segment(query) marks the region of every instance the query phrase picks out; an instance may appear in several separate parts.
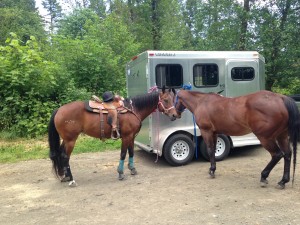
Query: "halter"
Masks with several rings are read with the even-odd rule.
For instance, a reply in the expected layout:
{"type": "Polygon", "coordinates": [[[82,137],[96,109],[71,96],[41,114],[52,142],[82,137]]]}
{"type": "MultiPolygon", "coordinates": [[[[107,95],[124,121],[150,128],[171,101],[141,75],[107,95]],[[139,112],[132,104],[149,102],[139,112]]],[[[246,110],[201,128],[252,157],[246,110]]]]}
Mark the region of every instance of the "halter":
{"type": "MultiPolygon", "coordinates": [[[[166,109],[162,102],[161,98],[160,97],[159,95],[159,100],[157,105],[157,109],[159,109],[160,104],[163,109],[164,113],[168,113],[170,110],[174,108],[174,106],[172,106],[166,109]]],[[[151,93],[158,90],[158,87],[156,86],[151,87],[148,92],[149,93],[151,93]]]]}
{"type": "Polygon", "coordinates": [[[181,113],[185,111],[186,107],[182,104],[181,108],[177,109],[176,107],[179,101],[178,94],[180,91],[180,89],[176,94],[175,102],[173,108],[174,106],[175,110],[181,113]]]}
{"type": "Polygon", "coordinates": [[[157,107],[158,109],[159,105],[161,105],[164,111],[164,113],[168,113],[171,109],[175,108],[175,106],[172,106],[166,109],[162,102],[160,98],[160,97],[159,95],[159,99],[157,107]]]}

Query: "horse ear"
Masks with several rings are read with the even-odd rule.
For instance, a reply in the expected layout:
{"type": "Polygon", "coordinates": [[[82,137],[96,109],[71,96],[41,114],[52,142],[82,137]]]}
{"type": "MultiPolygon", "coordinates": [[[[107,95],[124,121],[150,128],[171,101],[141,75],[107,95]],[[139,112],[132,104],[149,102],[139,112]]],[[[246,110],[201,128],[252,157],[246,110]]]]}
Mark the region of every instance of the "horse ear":
{"type": "Polygon", "coordinates": [[[162,90],[163,93],[165,93],[165,85],[163,85],[162,90]]]}

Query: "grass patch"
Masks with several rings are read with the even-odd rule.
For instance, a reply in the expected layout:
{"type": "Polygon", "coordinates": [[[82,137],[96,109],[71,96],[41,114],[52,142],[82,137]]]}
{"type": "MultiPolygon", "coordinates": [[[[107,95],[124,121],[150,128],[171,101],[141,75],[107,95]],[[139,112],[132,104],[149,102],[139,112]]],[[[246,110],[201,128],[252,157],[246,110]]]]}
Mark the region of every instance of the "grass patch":
{"type": "MultiPolygon", "coordinates": [[[[4,140],[2,135],[0,142],[0,163],[11,163],[28,160],[48,158],[49,150],[47,139],[46,137],[39,138],[33,139],[13,139],[9,138],[4,140]]],[[[94,138],[85,135],[81,135],[77,140],[74,150],[72,154],[77,154],[91,152],[101,152],[111,150],[120,150],[121,144],[120,140],[116,141],[110,140],[103,142],[98,139],[94,138]]]]}
{"type": "Polygon", "coordinates": [[[77,141],[73,152],[75,154],[91,152],[101,152],[109,150],[120,150],[121,146],[121,140],[114,141],[109,139],[105,141],[104,142],[99,139],[93,138],[90,137],[85,135],[81,135],[77,141]]]}

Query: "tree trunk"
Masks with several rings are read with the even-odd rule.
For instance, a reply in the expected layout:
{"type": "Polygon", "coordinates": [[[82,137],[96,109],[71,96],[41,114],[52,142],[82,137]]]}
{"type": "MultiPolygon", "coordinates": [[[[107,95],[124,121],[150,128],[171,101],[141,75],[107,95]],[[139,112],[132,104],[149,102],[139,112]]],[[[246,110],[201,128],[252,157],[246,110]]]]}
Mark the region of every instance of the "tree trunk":
{"type": "Polygon", "coordinates": [[[248,25],[248,17],[250,10],[250,3],[249,5],[250,0],[244,0],[243,13],[242,17],[241,18],[241,33],[240,37],[239,50],[243,51],[246,50],[246,37],[248,25]]]}
{"type": "Polygon", "coordinates": [[[158,8],[158,0],[153,0],[151,1],[152,11],[152,29],[153,45],[153,49],[155,50],[159,49],[160,35],[159,33],[160,29],[159,23],[158,8]]]}

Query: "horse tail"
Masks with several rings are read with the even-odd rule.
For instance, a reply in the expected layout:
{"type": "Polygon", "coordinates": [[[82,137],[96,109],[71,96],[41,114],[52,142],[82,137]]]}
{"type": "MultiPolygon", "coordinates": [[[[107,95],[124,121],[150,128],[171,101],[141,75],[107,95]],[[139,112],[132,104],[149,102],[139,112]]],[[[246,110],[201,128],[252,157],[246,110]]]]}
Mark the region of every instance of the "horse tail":
{"type": "Polygon", "coordinates": [[[57,112],[57,110],[55,110],[52,114],[49,122],[48,131],[48,141],[50,150],[49,155],[50,159],[52,160],[53,170],[56,176],[59,177],[59,171],[62,171],[63,167],[63,163],[62,156],[60,149],[60,137],[55,125],[54,119],[57,112]]]}
{"type": "Polygon", "coordinates": [[[297,143],[298,142],[300,142],[300,115],[299,110],[295,102],[292,98],[288,97],[285,97],[284,100],[285,108],[286,106],[289,115],[288,124],[288,131],[290,143],[292,144],[293,150],[293,178],[292,182],[294,182],[294,178],[296,165],[297,143]]]}

